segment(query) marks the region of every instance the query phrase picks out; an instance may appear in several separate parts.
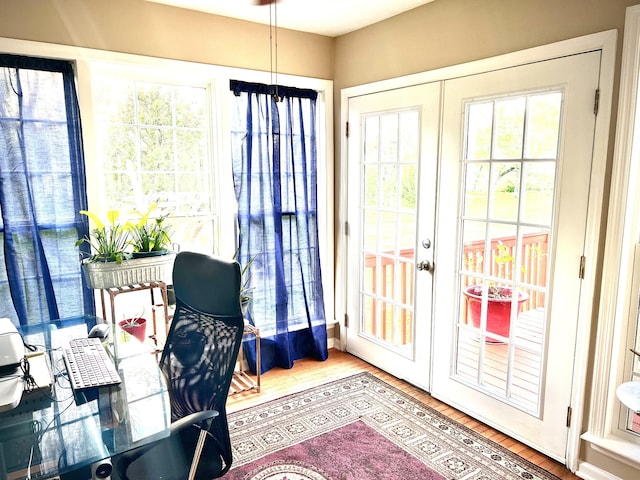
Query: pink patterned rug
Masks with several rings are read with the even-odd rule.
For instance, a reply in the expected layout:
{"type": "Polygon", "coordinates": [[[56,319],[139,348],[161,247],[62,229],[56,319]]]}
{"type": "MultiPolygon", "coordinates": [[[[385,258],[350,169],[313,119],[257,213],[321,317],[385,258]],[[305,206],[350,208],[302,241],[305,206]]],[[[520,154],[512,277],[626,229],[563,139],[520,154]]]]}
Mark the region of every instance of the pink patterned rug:
{"type": "Polygon", "coordinates": [[[434,410],[370,374],[362,373],[229,415],[229,421],[234,457],[233,467],[224,479],[233,480],[455,480],[552,480],[556,477],[434,410]]]}

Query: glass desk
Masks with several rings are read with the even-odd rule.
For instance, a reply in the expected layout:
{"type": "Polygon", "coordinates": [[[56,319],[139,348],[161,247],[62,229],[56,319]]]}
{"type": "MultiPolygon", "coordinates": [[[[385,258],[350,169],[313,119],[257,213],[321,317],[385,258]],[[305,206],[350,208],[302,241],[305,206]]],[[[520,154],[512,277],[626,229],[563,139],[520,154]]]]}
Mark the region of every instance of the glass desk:
{"type": "MultiPolygon", "coordinates": [[[[96,317],[76,317],[36,326],[22,327],[22,333],[26,343],[46,349],[54,378],[52,391],[24,393],[20,404],[15,409],[0,413],[0,480],[26,479],[30,473],[32,479],[49,478],[59,476],[63,479],[91,478],[90,468],[92,464],[169,434],[170,418],[170,405],[168,392],[154,355],[150,354],[150,347],[130,337],[126,342],[117,341],[117,355],[114,360],[122,380],[119,386],[90,390],[75,397],[67,379],[62,350],[71,338],[87,337],[87,332],[96,321],[96,317]]],[[[113,339],[121,332],[112,332],[106,346],[113,353],[113,339]]]]}

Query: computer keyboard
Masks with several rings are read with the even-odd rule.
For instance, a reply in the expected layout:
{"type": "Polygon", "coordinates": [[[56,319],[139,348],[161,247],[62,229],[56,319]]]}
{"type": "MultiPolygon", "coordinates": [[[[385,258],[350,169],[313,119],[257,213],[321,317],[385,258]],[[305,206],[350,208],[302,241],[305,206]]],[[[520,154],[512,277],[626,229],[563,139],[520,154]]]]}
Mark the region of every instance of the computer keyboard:
{"type": "Polygon", "coordinates": [[[120,377],[112,361],[101,343],[100,338],[80,338],[69,341],[69,347],[64,350],[64,359],[71,385],[74,390],[82,390],[92,388],[115,385],[121,383],[120,377]]]}

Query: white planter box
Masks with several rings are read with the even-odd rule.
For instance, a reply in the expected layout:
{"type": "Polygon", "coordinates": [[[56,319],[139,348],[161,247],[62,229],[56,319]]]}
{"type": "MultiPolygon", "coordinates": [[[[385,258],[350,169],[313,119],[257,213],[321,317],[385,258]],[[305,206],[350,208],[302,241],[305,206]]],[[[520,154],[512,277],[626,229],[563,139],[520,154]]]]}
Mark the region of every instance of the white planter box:
{"type": "Polygon", "coordinates": [[[125,260],[119,265],[115,262],[84,262],[82,266],[87,284],[91,289],[102,289],[113,288],[159,281],[171,284],[172,278],[173,264],[176,256],[175,252],[164,255],[144,258],[129,259],[125,260]]]}

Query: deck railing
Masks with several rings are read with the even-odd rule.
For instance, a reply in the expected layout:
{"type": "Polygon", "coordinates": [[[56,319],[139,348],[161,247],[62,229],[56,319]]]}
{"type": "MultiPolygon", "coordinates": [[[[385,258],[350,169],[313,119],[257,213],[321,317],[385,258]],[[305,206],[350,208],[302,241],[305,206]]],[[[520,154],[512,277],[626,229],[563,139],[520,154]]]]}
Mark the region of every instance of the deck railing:
{"type": "MultiPolygon", "coordinates": [[[[364,260],[366,292],[387,299],[394,299],[402,305],[413,305],[414,273],[415,253],[413,248],[399,250],[395,256],[393,251],[380,254],[366,254],[364,260]]],[[[412,316],[410,310],[401,307],[395,312],[391,311],[387,302],[378,302],[374,300],[365,312],[365,331],[379,339],[401,345],[410,343],[412,338],[412,316]],[[382,309],[380,313],[383,321],[376,322],[378,307],[382,309]]],[[[522,258],[518,281],[544,289],[546,285],[549,237],[547,232],[522,235],[522,258]]],[[[489,266],[489,276],[510,279],[514,276],[514,259],[516,255],[517,239],[512,236],[493,239],[490,246],[492,262],[489,266]]],[[[469,273],[484,274],[484,256],[485,240],[479,240],[465,244],[463,254],[465,271],[469,273]]],[[[545,301],[544,292],[528,288],[529,298],[521,309],[528,310],[543,306],[545,301]]],[[[462,278],[464,286],[475,283],[474,277],[466,275],[462,278]]]]}
{"type": "MultiPolygon", "coordinates": [[[[514,272],[517,241],[516,237],[512,236],[492,239],[490,250],[490,256],[492,260],[489,266],[489,276],[503,278],[509,281],[513,278],[517,278],[520,283],[542,288],[546,286],[548,254],[548,232],[540,233],[524,234],[522,240],[522,263],[519,269],[519,276],[514,272]]],[[[465,244],[464,253],[464,270],[470,273],[484,274],[484,256],[485,240],[479,240],[465,244]]],[[[527,310],[544,306],[544,292],[528,288],[529,299],[521,308],[527,310]]],[[[463,276],[463,287],[477,282],[473,276],[463,276]]]]}

